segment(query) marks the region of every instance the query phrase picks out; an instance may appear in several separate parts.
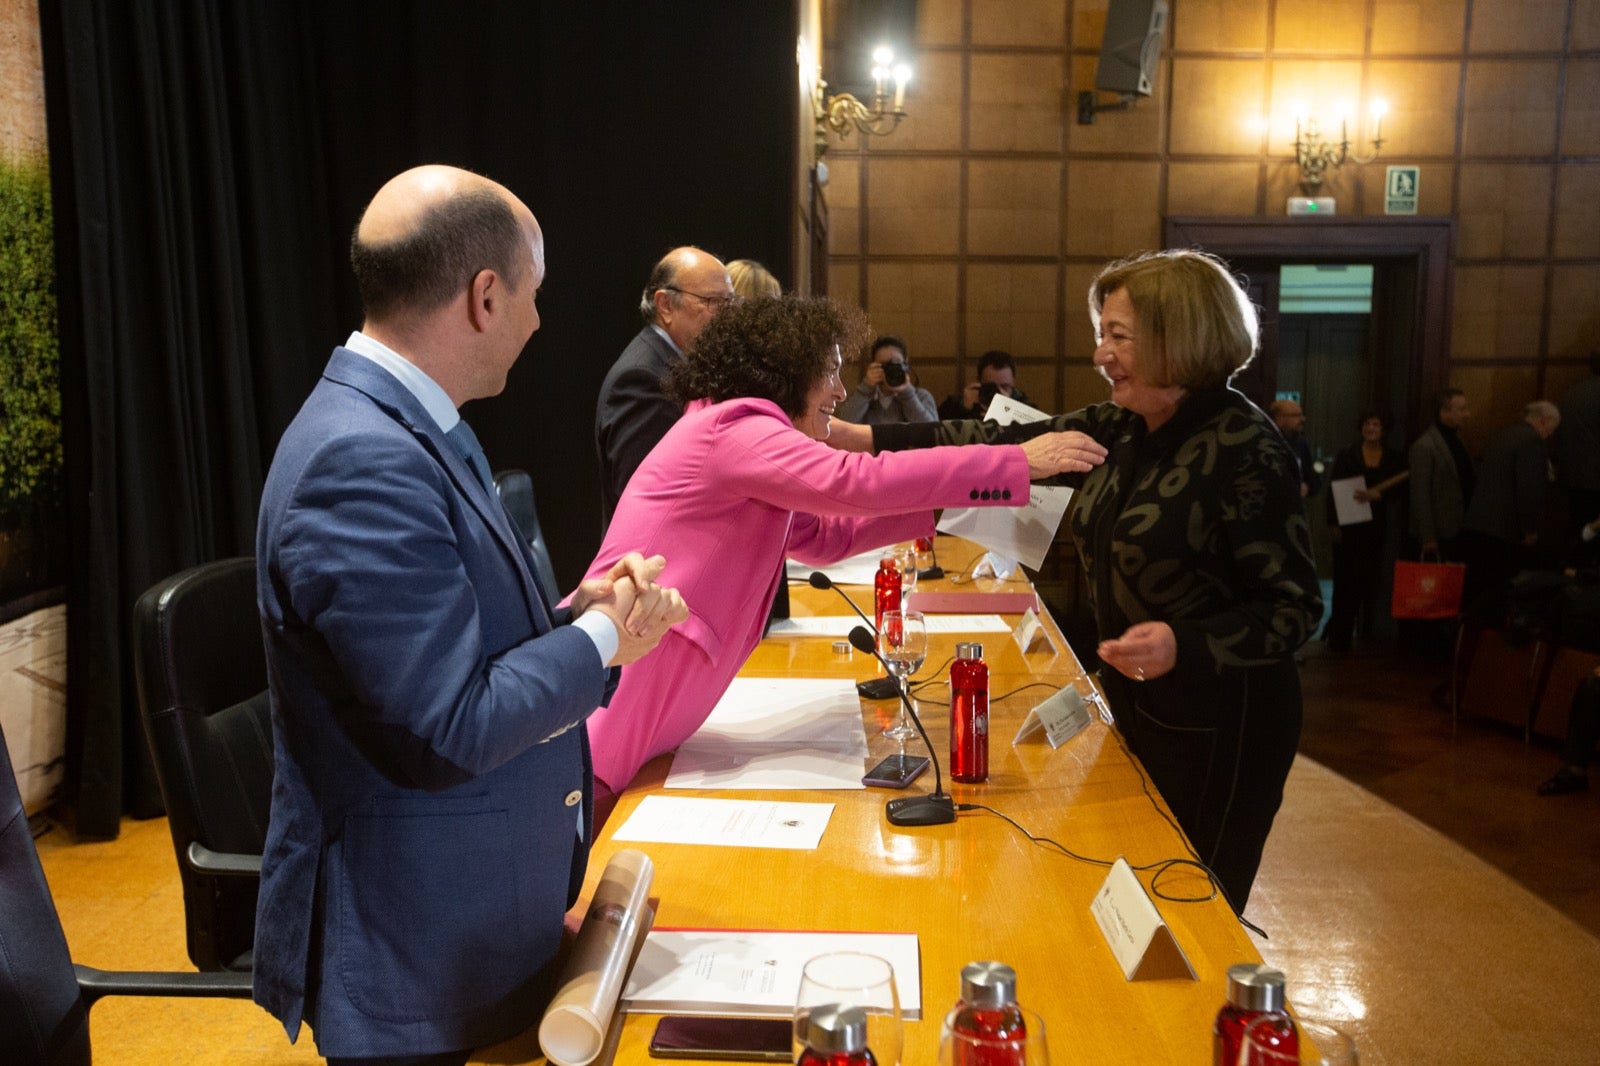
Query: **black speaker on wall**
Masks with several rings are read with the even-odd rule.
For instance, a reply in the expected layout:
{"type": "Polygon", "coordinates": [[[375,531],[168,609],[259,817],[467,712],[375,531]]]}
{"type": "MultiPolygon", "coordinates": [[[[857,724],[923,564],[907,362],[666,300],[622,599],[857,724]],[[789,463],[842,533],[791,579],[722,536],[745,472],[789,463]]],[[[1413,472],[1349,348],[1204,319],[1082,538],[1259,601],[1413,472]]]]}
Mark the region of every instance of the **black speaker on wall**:
{"type": "Polygon", "coordinates": [[[1111,0],[1095,78],[1095,91],[1118,93],[1119,103],[1096,105],[1093,92],[1079,93],[1079,124],[1092,124],[1096,111],[1125,109],[1138,97],[1151,95],[1158,69],[1161,43],[1168,20],[1168,0],[1111,0]]]}

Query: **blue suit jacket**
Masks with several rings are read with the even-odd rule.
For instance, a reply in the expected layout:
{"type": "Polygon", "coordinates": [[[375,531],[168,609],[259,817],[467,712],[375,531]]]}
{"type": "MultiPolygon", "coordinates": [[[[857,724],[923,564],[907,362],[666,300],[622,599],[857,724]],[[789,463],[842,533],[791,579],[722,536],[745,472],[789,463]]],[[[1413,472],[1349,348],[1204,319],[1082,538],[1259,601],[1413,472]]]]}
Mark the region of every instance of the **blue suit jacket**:
{"type": "Polygon", "coordinates": [[[296,1037],[302,1017],[311,1024],[323,1055],[368,1056],[445,1051],[491,1044],[530,1025],[542,1007],[565,912],[577,896],[586,861],[590,776],[584,720],[615,683],[586,635],[552,616],[509,519],[412,395],[381,367],[341,347],[280,443],[265,488],[257,532],[258,594],[267,651],[277,765],[257,916],[254,996],[296,1037]]]}

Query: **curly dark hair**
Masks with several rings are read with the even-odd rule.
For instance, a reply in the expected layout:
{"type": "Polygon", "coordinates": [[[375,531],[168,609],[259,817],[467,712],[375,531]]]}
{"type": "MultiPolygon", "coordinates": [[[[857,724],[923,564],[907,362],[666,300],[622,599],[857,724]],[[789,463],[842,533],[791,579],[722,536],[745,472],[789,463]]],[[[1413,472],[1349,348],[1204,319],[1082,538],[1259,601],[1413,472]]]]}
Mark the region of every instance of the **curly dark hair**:
{"type": "Polygon", "coordinates": [[[719,312],[703,330],[690,351],[672,366],[662,388],[667,396],[680,402],[703,398],[716,402],[748,397],[771,400],[792,417],[806,407],[806,393],[826,375],[834,344],[843,352],[855,352],[866,340],[868,323],[861,311],[834,303],[826,298],[782,296],[752,299],[719,312]]]}

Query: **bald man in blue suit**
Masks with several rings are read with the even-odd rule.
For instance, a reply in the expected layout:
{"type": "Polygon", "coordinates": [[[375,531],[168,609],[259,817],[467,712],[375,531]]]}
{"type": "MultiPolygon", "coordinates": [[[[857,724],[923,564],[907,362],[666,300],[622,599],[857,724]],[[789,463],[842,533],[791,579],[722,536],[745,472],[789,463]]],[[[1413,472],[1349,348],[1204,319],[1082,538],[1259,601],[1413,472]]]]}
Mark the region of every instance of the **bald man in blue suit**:
{"type": "Polygon", "coordinates": [[[304,1020],[330,1063],[464,1063],[472,1049],[508,1038],[533,1023],[546,1000],[564,913],[576,899],[588,855],[591,776],[584,720],[615,687],[615,668],[645,654],[687,611],[677,593],[654,583],[665,561],[633,554],[601,579],[578,587],[567,610],[545,602],[525,545],[488,483],[486,462],[457,410],[466,401],[495,394],[539,323],[535,299],[544,274],[543,238],[529,209],[497,183],[454,168],[431,166],[408,171],[383,186],[364,212],[351,248],[366,321],[332,356],[321,380],[280,442],[265,488],[257,533],[258,593],[267,650],[277,763],[254,946],[255,997],[296,1038],[304,1020]]]}

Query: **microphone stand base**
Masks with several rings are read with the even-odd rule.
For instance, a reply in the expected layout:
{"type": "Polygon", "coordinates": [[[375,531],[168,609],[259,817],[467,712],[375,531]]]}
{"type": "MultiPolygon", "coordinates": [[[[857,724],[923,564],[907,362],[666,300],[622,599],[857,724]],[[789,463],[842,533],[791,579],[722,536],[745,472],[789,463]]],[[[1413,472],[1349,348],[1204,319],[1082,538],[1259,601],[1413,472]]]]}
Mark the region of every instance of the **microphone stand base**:
{"type": "Polygon", "coordinates": [[[907,796],[891,800],[886,805],[886,814],[890,824],[900,826],[927,826],[953,823],[957,819],[952,798],[947,795],[907,796]]]}
{"type": "Polygon", "coordinates": [[[918,580],[935,580],[945,578],[945,571],[940,567],[936,565],[918,572],[918,580]]]}
{"type": "Polygon", "coordinates": [[[884,676],[857,683],[857,691],[862,697],[873,700],[896,699],[900,693],[900,685],[897,678],[890,676],[884,676]]]}

